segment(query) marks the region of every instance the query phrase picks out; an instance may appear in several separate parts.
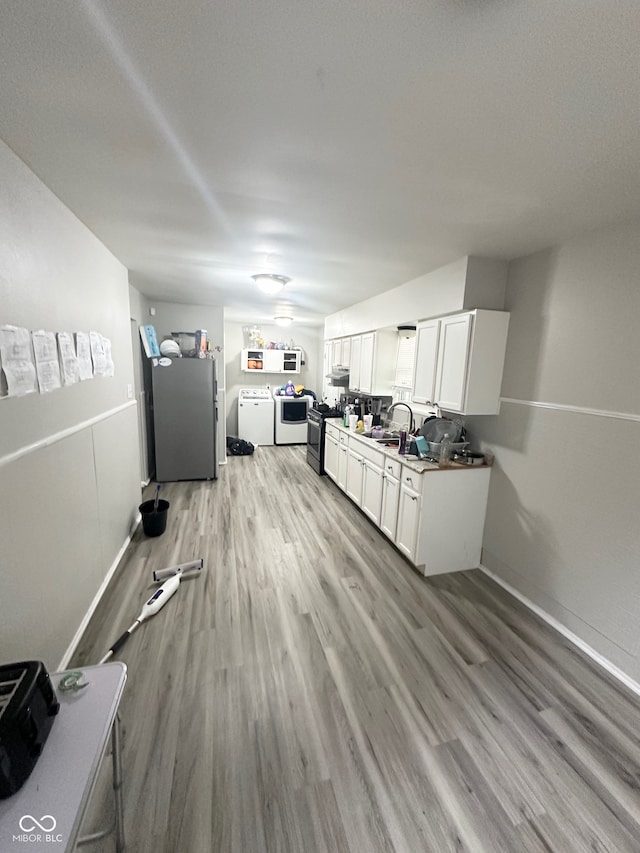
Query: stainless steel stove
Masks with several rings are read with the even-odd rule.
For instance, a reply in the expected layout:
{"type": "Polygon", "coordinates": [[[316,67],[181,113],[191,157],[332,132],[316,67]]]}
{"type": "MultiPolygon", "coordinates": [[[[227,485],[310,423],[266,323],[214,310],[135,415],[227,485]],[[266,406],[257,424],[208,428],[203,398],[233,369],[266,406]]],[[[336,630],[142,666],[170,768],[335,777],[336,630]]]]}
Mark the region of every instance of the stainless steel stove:
{"type": "Polygon", "coordinates": [[[317,473],[321,475],[325,473],[324,466],[324,451],[325,421],[329,418],[337,418],[342,417],[342,413],[337,409],[329,408],[324,411],[318,408],[309,408],[307,415],[307,461],[317,473]]]}

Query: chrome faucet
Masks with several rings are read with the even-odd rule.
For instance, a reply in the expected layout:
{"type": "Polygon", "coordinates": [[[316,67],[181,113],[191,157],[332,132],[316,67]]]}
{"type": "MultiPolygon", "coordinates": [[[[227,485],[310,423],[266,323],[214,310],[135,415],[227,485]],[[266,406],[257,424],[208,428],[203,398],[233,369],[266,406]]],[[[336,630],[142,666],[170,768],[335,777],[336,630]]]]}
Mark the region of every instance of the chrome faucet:
{"type": "Polygon", "coordinates": [[[414,431],[414,415],[412,410],[410,406],[404,402],[400,401],[395,403],[394,403],[388,408],[387,413],[388,423],[391,423],[389,416],[393,409],[399,406],[403,406],[408,409],[410,416],[409,432],[412,434],[414,431]]]}

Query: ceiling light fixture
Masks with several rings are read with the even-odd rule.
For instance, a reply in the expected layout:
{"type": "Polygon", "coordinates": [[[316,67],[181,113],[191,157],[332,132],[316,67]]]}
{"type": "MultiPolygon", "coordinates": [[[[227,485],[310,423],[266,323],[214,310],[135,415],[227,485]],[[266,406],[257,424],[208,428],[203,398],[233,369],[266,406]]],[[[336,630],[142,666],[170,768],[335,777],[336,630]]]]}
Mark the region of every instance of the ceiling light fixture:
{"type": "Polygon", "coordinates": [[[273,319],[277,325],[283,327],[288,326],[293,322],[293,318],[289,316],[278,316],[273,319]]]}
{"type": "Polygon", "coordinates": [[[263,273],[253,275],[252,277],[260,289],[265,293],[272,295],[279,293],[282,289],[291,279],[285,276],[272,274],[263,273]]]}

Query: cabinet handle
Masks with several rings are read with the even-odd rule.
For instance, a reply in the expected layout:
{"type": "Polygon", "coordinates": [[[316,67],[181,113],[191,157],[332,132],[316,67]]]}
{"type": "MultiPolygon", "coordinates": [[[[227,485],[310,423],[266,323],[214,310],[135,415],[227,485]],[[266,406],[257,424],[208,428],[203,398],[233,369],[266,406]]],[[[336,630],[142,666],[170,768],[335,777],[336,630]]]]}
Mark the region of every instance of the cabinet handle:
{"type": "Polygon", "coordinates": [[[393,471],[393,467],[390,465],[388,465],[387,468],[387,470],[391,472],[393,471]]]}
{"type": "Polygon", "coordinates": [[[410,484],[413,485],[413,482],[411,477],[405,477],[405,481],[410,484]]]}
{"type": "Polygon", "coordinates": [[[415,496],[411,496],[412,501],[414,501],[414,503],[417,499],[417,497],[415,496]]]}

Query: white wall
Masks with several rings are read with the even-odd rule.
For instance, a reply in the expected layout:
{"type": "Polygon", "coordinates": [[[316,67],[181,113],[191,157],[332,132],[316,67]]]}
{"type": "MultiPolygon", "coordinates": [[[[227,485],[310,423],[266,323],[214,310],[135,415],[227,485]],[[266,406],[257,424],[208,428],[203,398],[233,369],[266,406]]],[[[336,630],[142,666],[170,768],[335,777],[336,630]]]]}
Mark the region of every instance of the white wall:
{"type": "Polygon", "coordinates": [[[331,339],[418,321],[470,308],[481,308],[502,310],[506,282],[507,266],[506,262],[494,259],[466,256],[452,263],[328,316],[325,320],[324,338],[331,339]]]}
{"type": "Polygon", "coordinates": [[[266,341],[282,341],[288,344],[292,342],[303,349],[306,363],[295,377],[272,374],[261,374],[242,372],[241,367],[241,352],[246,346],[243,333],[243,325],[239,323],[225,322],[227,392],[227,434],[238,435],[237,416],[237,402],[239,389],[246,387],[263,387],[268,383],[272,388],[285,383],[290,378],[297,384],[301,384],[313,391],[321,398],[322,391],[323,341],[321,327],[298,327],[294,325],[284,329],[277,326],[260,325],[261,332],[266,341]]]}
{"type": "Polygon", "coordinates": [[[0,597],[0,659],[4,662],[33,658],[43,660],[48,667],[56,669],[123,546],[136,518],[140,492],[136,404],[128,395],[133,379],[127,271],[10,150],[0,142],[0,323],[54,331],[96,330],[112,340],[115,377],[97,378],[48,393],[0,400],[0,553],[2,586],[0,597]]]}
{"type": "Polygon", "coordinates": [[[640,683],[640,526],[637,521],[640,490],[640,352],[639,317],[640,221],[629,221],[511,263],[505,305],[511,316],[502,392],[504,400],[498,417],[467,419],[469,429],[496,453],[484,538],[483,563],[558,620],[636,681],[640,683]]]}

